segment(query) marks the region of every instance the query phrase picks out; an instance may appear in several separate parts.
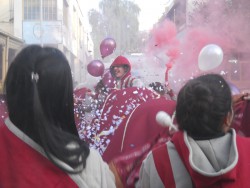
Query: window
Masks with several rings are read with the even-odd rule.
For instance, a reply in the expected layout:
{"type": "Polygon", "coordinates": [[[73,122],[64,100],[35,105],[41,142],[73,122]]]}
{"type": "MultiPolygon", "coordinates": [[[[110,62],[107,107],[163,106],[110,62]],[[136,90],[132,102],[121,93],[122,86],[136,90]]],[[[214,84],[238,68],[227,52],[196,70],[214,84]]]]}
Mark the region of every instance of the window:
{"type": "Polygon", "coordinates": [[[79,45],[81,49],[83,46],[84,41],[83,40],[83,28],[81,20],[79,18],[79,23],[78,26],[79,24],[78,29],[79,45]]]}
{"type": "Polygon", "coordinates": [[[46,20],[57,20],[57,7],[56,0],[43,0],[43,19],[46,20]]]}
{"type": "Polygon", "coordinates": [[[64,25],[68,28],[68,21],[69,23],[68,18],[69,18],[68,9],[69,9],[68,6],[67,2],[64,0],[63,13],[63,21],[64,25]]]}
{"type": "Polygon", "coordinates": [[[8,55],[8,68],[14,59],[17,51],[18,50],[12,49],[14,48],[9,48],[8,55]]]}
{"type": "Polygon", "coordinates": [[[36,20],[40,19],[40,0],[24,0],[24,20],[36,20]]]}
{"type": "Polygon", "coordinates": [[[39,20],[40,18],[41,4],[42,6],[42,12],[43,20],[57,20],[57,4],[56,0],[24,0],[24,20],[39,20]]]}

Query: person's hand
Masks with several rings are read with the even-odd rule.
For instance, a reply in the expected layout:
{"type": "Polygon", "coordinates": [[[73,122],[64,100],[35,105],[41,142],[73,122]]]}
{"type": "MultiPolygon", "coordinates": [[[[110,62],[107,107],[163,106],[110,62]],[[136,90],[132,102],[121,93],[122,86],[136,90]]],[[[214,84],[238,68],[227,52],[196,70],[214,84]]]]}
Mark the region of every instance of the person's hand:
{"type": "Polygon", "coordinates": [[[237,94],[232,96],[233,102],[234,103],[236,103],[243,100],[250,100],[250,94],[248,93],[245,93],[241,94],[237,94]]]}
{"type": "Polygon", "coordinates": [[[250,93],[245,93],[243,97],[244,100],[250,100],[250,93]]]}

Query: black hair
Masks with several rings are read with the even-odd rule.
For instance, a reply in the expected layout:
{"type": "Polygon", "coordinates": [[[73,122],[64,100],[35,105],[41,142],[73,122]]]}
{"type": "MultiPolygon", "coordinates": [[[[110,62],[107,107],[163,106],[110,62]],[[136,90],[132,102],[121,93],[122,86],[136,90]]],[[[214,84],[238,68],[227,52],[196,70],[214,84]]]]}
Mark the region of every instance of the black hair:
{"type": "Polygon", "coordinates": [[[125,65],[127,64],[123,65],[124,68],[126,73],[130,71],[130,69],[129,65],[125,65]]]}
{"type": "Polygon", "coordinates": [[[153,82],[149,84],[149,87],[153,89],[155,91],[161,95],[164,95],[165,93],[165,89],[163,85],[159,82],[153,82]]]}
{"type": "Polygon", "coordinates": [[[86,160],[89,154],[89,146],[82,140],[79,137],[75,123],[74,118],[73,84],[71,72],[67,59],[61,51],[55,48],[49,47],[41,47],[37,45],[29,45],[23,49],[15,58],[11,64],[8,71],[5,82],[5,88],[8,111],[10,120],[22,131],[41,146],[50,160],[60,168],[66,172],[73,173],[79,173],[86,165],[86,160]],[[55,157],[72,167],[75,170],[70,170],[60,165],[55,158],[55,157]]]}
{"type": "Polygon", "coordinates": [[[216,137],[224,133],[222,127],[225,117],[231,110],[232,100],[231,95],[231,91],[229,86],[222,76],[215,74],[206,74],[198,77],[192,80],[188,81],[180,91],[177,98],[176,115],[177,122],[180,130],[184,130],[191,136],[195,138],[204,139],[216,137]]]}
{"type": "Polygon", "coordinates": [[[106,93],[108,93],[108,89],[103,82],[103,80],[98,80],[100,81],[96,84],[95,88],[95,92],[99,94],[100,93],[108,94],[106,93]]]}
{"type": "Polygon", "coordinates": [[[122,65],[112,65],[110,68],[110,74],[111,72],[112,77],[117,79],[114,72],[114,68],[117,67],[123,67],[125,71],[123,72],[125,72],[123,76],[127,75],[126,74],[130,72],[131,67],[129,65],[125,64],[120,64],[122,65]]]}

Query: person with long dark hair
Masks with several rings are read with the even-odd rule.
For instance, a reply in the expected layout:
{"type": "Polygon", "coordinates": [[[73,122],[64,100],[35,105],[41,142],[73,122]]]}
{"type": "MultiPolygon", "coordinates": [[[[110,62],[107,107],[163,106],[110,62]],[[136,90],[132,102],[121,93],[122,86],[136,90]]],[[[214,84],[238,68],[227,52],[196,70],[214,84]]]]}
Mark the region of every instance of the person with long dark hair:
{"type": "Polygon", "coordinates": [[[8,71],[5,82],[5,91],[9,117],[5,120],[5,124],[0,125],[0,164],[1,168],[0,177],[0,187],[85,187],[115,187],[114,177],[107,164],[102,159],[99,153],[89,148],[88,144],[79,138],[74,119],[74,110],[73,85],[71,71],[68,61],[62,52],[56,48],[48,47],[41,47],[38,45],[30,45],[22,49],[11,64],[8,71]]]}
{"type": "Polygon", "coordinates": [[[143,162],[140,172],[140,176],[137,187],[150,188],[148,187],[158,188],[163,187],[184,188],[201,187],[205,188],[226,187],[240,187],[245,188],[249,187],[250,159],[250,139],[236,134],[236,130],[230,127],[233,120],[234,115],[232,97],[230,88],[228,84],[222,76],[217,74],[206,74],[198,77],[192,80],[188,81],[180,91],[177,98],[176,113],[176,118],[179,130],[175,133],[170,141],[155,149],[150,153],[143,162]]]}

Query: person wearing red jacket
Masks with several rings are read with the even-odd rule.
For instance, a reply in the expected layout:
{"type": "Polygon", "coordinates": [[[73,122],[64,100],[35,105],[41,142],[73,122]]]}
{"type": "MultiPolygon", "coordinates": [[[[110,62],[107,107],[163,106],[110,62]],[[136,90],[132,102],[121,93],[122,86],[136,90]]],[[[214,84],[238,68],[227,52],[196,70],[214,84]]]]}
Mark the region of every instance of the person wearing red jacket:
{"type": "Polygon", "coordinates": [[[158,188],[163,187],[190,188],[194,187],[199,188],[233,188],[238,187],[245,188],[249,188],[250,158],[250,138],[239,136],[234,129],[230,127],[234,116],[231,92],[228,84],[221,75],[213,74],[207,74],[189,81],[180,91],[177,98],[176,113],[176,118],[179,130],[175,133],[170,141],[158,147],[148,154],[141,167],[140,172],[140,177],[136,187],[141,187],[146,188],[151,187],[158,188]]]}
{"type": "Polygon", "coordinates": [[[38,45],[29,45],[20,51],[9,67],[5,82],[6,101],[8,112],[8,116],[4,121],[0,120],[0,188],[55,188],[74,188],[78,187],[82,188],[97,187],[110,188],[115,186],[115,181],[114,176],[98,152],[90,148],[86,141],[81,140],[77,131],[74,118],[74,110],[73,87],[72,75],[68,61],[61,51],[52,47],[42,47],[38,45]]]}
{"type": "Polygon", "coordinates": [[[116,84],[115,88],[118,89],[122,89],[130,87],[144,87],[144,83],[139,79],[132,76],[131,75],[131,65],[129,61],[126,57],[122,56],[118,56],[113,62],[110,67],[110,72],[116,82],[116,84]]]}

